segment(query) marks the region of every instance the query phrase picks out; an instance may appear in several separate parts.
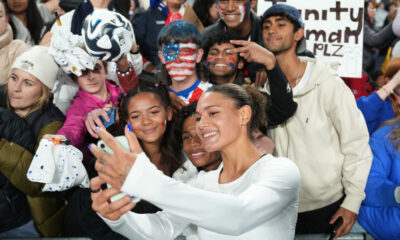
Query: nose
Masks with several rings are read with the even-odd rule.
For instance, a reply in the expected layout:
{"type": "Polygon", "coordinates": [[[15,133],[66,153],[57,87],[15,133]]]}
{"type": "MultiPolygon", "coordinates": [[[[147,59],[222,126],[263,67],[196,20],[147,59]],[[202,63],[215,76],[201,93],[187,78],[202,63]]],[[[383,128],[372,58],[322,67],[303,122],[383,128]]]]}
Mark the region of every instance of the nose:
{"type": "Polygon", "coordinates": [[[228,3],[228,4],[226,8],[228,11],[234,11],[235,10],[234,1],[235,0],[229,0],[228,3]]]}
{"type": "Polygon", "coordinates": [[[196,134],[192,139],[190,143],[192,147],[193,148],[201,145],[202,143],[202,142],[198,134],[196,134]]]}
{"type": "Polygon", "coordinates": [[[16,92],[20,92],[22,88],[22,81],[16,81],[14,84],[13,89],[12,90],[16,92]]]}
{"type": "Polygon", "coordinates": [[[142,120],[143,125],[147,125],[152,123],[152,119],[151,118],[148,114],[144,114],[142,120]]]}
{"type": "Polygon", "coordinates": [[[87,74],[87,78],[91,80],[94,79],[94,75],[93,71],[91,71],[89,70],[87,74]]]}

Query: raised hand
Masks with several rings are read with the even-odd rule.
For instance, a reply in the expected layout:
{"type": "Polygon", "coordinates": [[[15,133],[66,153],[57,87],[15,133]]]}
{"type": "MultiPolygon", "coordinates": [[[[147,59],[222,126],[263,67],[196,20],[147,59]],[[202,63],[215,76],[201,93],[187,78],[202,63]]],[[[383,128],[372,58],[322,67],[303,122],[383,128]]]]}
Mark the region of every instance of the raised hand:
{"type": "MultiPolygon", "coordinates": [[[[112,150],[113,154],[109,154],[99,148],[93,144],[90,145],[90,150],[94,155],[97,159],[95,164],[95,168],[98,172],[99,177],[105,182],[111,185],[114,189],[120,190],[132,166],[136,159],[137,155],[143,152],[137,139],[134,133],[127,128],[129,127],[125,127],[125,135],[128,140],[130,151],[125,150],[116,140],[115,138],[104,129],[99,129],[97,132],[98,136],[103,140],[108,147],[112,150]]],[[[99,189],[97,188],[91,188],[94,189],[99,189]]]]}
{"type": "Polygon", "coordinates": [[[233,44],[241,46],[230,50],[228,50],[234,52],[232,53],[237,53],[242,57],[248,62],[254,62],[262,64],[269,70],[273,69],[275,67],[276,59],[273,53],[272,53],[265,48],[261,46],[254,42],[247,41],[241,40],[231,40],[230,42],[233,44]]]}
{"type": "Polygon", "coordinates": [[[99,138],[99,137],[96,132],[97,127],[100,128],[105,128],[103,123],[100,118],[100,116],[104,116],[103,117],[108,123],[110,120],[110,119],[107,113],[104,109],[95,109],[93,110],[87,114],[85,121],[85,125],[87,130],[91,136],[95,138],[99,138]]]}

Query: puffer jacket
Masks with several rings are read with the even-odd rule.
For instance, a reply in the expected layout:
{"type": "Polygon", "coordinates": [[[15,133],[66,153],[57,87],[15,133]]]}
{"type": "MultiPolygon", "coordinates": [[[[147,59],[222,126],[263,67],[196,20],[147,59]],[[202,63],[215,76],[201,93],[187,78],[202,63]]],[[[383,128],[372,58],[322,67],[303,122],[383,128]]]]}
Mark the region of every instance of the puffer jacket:
{"type": "MultiPolygon", "coordinates": [[[[0,170],[0,233],[20,226],[32,219],[25,194],[18,190],[0,170]]],[[[34,148],[33,135],[29,126],[24,119],[22,119],[10,110],[4,108],[0,108],[0,138],[17,144],[32,152],[34,148]]]]}
{"type": "MultiPolygon", "coordinates": [[[[33,157],[33,152],[35,152],[41,139],[44,134],[55,134],[62,125],[65,116],[62,113],[54,104],[50,103],[47,107],[42,110],[37,110],[31,113],[24,119],[32,132],[32,139],[34,146],[33,151],[5,138],[0,139],[0,172],[11,182],[13,186],[25,195],[36,227],[41,234],[46,237],[61,236],[61,228],[65,205],[65,192],[60,193],[56,192],[42,192],[43,184],[28,181],[26,175],[33,157]]],[[[0,107],[7,108],[5,89],[5,84],[0,87],[0,107]]],[[[12,133],[16,133],[18,129],[12,129],[7,126],[7,129],[12,133]]]]}

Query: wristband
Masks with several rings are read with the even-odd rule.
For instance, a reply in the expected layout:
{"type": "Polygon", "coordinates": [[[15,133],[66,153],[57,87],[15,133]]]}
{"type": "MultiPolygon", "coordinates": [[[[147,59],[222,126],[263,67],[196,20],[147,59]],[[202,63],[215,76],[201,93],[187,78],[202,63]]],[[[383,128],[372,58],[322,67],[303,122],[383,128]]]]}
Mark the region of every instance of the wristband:
{"type": "Polygon", "coordinates": [[[132,70],[132,66],[130,62],[129,63],[129,67],[127,71],[125,72],[120,72],[119,68],[117,66],[117,71],[116,69],[117,75],[119,75],[123,77],[127,75],[129,75],[132,70]]]}

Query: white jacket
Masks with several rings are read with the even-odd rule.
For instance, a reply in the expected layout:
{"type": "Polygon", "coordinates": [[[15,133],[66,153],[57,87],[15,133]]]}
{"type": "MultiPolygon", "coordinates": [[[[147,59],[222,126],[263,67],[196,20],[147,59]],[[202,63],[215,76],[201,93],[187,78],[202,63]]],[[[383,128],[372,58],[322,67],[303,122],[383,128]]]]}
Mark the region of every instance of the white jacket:
{"type": "Polygon", "coordinates": [[[299,199],[299,212],[314,210],[324,207],[338,200],[345,194],[346,198],[341,206],[357,214],[360,206],[365,196],[364,190],[372,161],[372,154],[368,144],[369,136],[365,121],[361,113],[358,109],[353,94],[338,75],[326,65],[313,59],[307,58],[300,58],[304,61],[315,64],[308,80],[300,91],[294,94],[294,100],[299,104],[296,113],[285,123],[271,130],[271,135],[276,145],[276,156],[284,156],[294,161],[300,169],[301,177],[301,183],[299,199]]]}

